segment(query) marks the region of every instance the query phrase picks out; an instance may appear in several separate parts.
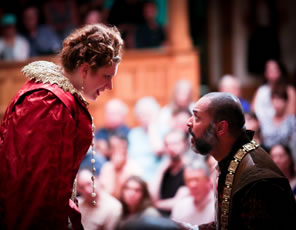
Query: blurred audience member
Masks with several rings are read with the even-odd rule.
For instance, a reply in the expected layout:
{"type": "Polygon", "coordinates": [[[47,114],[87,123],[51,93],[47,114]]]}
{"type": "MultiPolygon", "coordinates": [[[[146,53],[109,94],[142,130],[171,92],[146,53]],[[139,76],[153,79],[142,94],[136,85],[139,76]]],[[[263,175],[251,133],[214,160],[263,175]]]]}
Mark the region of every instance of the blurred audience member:
{"type": "Polygon", "coordinates": [[[16,27],[16,16],[13,14],[4,14],[2,17],[0,22],[1,26],[0,48],[0,59],[8,61],[20,61],[24,60],[29,57],[29,45],[27,41],[21,36],[18,33],[16,27]]]}
{"type": "Polygon", "coordinates": [[[193,89],[191,83],[187,80],[180,80],[176,82],[174,89],[172,93],[172,97],[170,103],[166,105],[161,109],[158,120],[160,129],[161,128],[162,133],[167,133],[171,128],[173,114],[177,111],[185,109],[191,111],[193,106],[193,89]]]}
{"type": "MultiPolygon", "coordinates": [[[[273,145],[281,143],[286,145],[291,146],[296,142],[296,116],[293,114],[287,114],[288,104],[288,96],[287,91],[285,86],[279,85],[273,88],[271,95],[272,105],[275,111],[272,117],[265,116],[267,117],[261,121],[261,128],[263,140],[263,145],[269,150],[273,145]]],[[[293,151],[293,156],[296,156],[295,149],[293,151]]]]}
{"type": "Polygon", "coordinates": [[[111,155],[110,161],[104,164],[101,170],[99,181],[102,189],[103,189],[110,194],[117,198],[119,198],[121,191],[122,185],[127,178],[132,175],[141,175],[141,168],[131,159],[127,160],[127,156],[128,142],[125,136],[116,135],[112,135],[109,140],[110,144],[110,151],[111,155]]]}
{"type": "Polygon", "coordinates": [[[83,21],[83,24],[91,24],[102,23],[103,21],[102,15],[100,11],[95,9],[90,9],[86,14],[83,21]]]}
{"type": "Polygon", "coordinates": [[[289,147],[281,144],[279,144],[273,146],[270,151],[270,154],[273,160],[283,173],[288,179],[292,189],[294,195],[296,198],[296,177],[295,166],[291,151],[289,147]]]}
{"type": "Polygon", "coordinates": [[[50,25],[55,31],[59,37],[60,41],[63,41],[65,37],[69,35],[72,30],[74,30],[78,23],[78,17],[76,1],[72,0],[47,0],[44,5],[43,10],[44,11],[46,24],[50,25]]]}
{"type": "Polygon", "coordinates": [[[181,229],[179,225],[172,220],[168,218],[159,216],[153,216],[146,215],[142,216],[136,216],[130,219],[116,230],[179,230],[181,229]]]}
{"type": "Polygon", "coordinates": [[[163,27],[157,23],[156,19],[157,13],[157,7],[154,1],[145,1],[143,6],[143,10],[144,22],[143,24],[137,26],[135,34],[135,47],[138,48],[155,48],[163,46],[166,38],[165,33],[165,31],[163,27]]]}
{"type": "Polygon", "coordinates": [[[246,129],[254,131],[254,135],[253,138],[258,144],[262,144],[262,139],[261,130],[260,126],[261,126],[259,121],[256,115],[253,111],[248,111],[250,112],[245,113],[245,123],[246,129]]]}
{"type": "Polygon", "coordinates": [[[250,109],[250,105],[248,101],[242,98],[240,86],[239,79],[231,75],[225,75],[220,79],[219,86],[219,91],[222,92],[230,93],[238,97],[242,105],[244,113],[245,112],[249,112],[250,109]]]}
{"type": "Polygon", "coordinates": [[[163,143],[161,137],[159,129],[155,121],[159,113],[160,107],[157,101],[152,97],[145,97],[138,100],[136,104],[134,109],[136,118],[139,124],[139,125],[131,130],[128,136],[129,144],[129,153],[128,158],[135,160],[142,170],[141,176],[145,181],[149,182],[150,179],[154,177],[156,171],[160,164],[162,160],[163,143]]]}
{"type": "Polygon", "coordinates": [[[89,170],[85,169],[79,171],[77,179],[77,190],[80,195],[79,200],[79,208],[81,212],[82,218],[82,224],[85,230],[96,230],[100,229],[109,230],[114,230],[119,222],[122,211],[122,207],[120,202],[116,199],[98,187],[95,188],[96,197],[93,194],[93,186],[91,178],[92,174],[89,170]],[[96,205],[93,204],[94,199],[96,201],[96,205]]]}
{"type": "Polygon", "coordinates": [[[47,25],[39,25],[39,11],[37,7],[33,6],[28,6],[30,7],[25,8],[22,15],[23,31],[23,35],[28,41],[30,45],[30,57],[44,55],[53,54],[57,53],[61,48],[61,43],[57,35],[54,30],[47,25]]]}
{"type": "Polygon", "coordinates": [[[172,208],[176,201],[181,198],[184,194],[183,190],[185,185],[184,178],[184,155],[187,148],[187,138],[186,133],[179,130],[172,130],[166,135],[165,140],[165,152],[167,155],[167,157],[159,169],[157,173],[153,179],[150,184],[150,191],[155,205],[161,213],[165,216],[170,216],[172,208]]]}
{"type": "Polygon", "coordinates": [[[152,202],[147,186],[146,182],[138,176],[130,176],[124,183],[121,192],[120,199],[123,209],[123,214],[120,222],[120,226],[133,217],[137,216],[138,217],[147,215],[152,216],[161,216],[157,209],[153,207],[152,202]]]}
{"type": "Polygon", "coordinates": [[[85,169],[87,169],[91,171],[93,167],[93,163],[91,163],[91,159],[94,158],[95,162],[94,165],[95,171],[95,175],[99,175],[102,167],[106,162],[107,161],[106,158],[99,153],[94,154],[94,157],[91,153],[91,148],[90,148],[85,156],[82,161],[80,165],[80,170],[85,169]]]}
{"type": "MultiPolygon", "coordinates": [[[[265,69],[265,73],[266,83],[260,86],[257,90],[253,99],[252,104],[253,110],[256,114],[260,122],[268,116],[273,116],[275,112],[271,102],[271,92],[273,88],[282,82],[286,81],[286,72],[282,64],[275,60],[269,60],[266,64],[265,69]]],[[[295,90],[292,85],[288,85],[287,89],[287,93],[289,97],[287,109],[286,114],[296,114],[296,95],[295,90]]]]}
{"type": "Polygon", "coordinates": [[[199,159],[191,161],[188,165],[186,165],[184,174],[185,178],[185,184],[189,191],[187,196],[177,201],[174,205],[172,211],[171,217],[174,221],[188,223],[195,225],[199,225],[207,223],[214,221],[215,213],[215,203],[213,187],[210,170],[207,165],[205,161],[199,159]]]}
{"type": "Polygon", "coordinates": [[[105,157],[109,158],[110,157],[108,151],[108,142],[111,135],[118,134],[127,137],[129,130],[129,129],[126,124],[126,117],[128,112],[128,108],[126,104],[122,101],[119,99],[110,99],[105,106],[104,115],[104,127],[98,129],[95,134],[95,147],[98,152],[102,153],[105,157]]]}

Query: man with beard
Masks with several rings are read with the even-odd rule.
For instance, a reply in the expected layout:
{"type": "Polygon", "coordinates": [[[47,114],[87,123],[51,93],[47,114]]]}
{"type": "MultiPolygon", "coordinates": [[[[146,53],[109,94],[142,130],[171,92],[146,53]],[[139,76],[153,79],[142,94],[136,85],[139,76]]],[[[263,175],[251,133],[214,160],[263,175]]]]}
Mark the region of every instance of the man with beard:
{"type": "Polygon", "coordinates": [[[296,207],[295,200],[291,191],[288,181],[274,163],[270,157],[256,142],[252,141],[253,132],[244,129],[245,121],[243,111],[238,98],[228,93],[215,92],[207,94],[198,100],[193,109],[193,116],[188,120],[188,124],[189,131],[192,136],[191,140],[194,151],[204,155],[211,154],[218,162],[218,176],[216,210],[216,221],[211,223],[200,225],[198,229],[296,229],[296,207]]]}

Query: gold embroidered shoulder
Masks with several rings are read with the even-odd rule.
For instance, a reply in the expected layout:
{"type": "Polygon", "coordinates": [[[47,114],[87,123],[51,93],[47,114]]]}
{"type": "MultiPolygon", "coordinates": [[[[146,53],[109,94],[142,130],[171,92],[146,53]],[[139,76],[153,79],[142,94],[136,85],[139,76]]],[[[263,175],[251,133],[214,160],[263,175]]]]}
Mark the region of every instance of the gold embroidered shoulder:
{"type": "Polygon", "coordinates": [[[22,70],[22,74],[23,72],[25,76],[31,80],[33,80],[37,83],[41,82],[42,83],[56,84],[66,92],[70,92],[72,95],[76,94],[87,107],[88,103],[83,97],[79,91],[75,88],[68,78],[63,75],[61,67],[51,62],[45,61],[36,61],[26,65],[22,70]]]}

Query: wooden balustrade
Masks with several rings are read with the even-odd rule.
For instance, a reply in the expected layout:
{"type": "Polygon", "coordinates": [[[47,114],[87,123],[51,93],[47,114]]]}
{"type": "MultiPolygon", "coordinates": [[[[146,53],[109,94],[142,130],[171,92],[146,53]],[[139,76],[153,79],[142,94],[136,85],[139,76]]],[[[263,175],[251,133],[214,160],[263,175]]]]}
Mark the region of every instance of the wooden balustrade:
{"type": "MultiPolygon", "coordinates": [[[[103,118],[104,106],[109,99],[114,98],[118,98],[124,101],[129,106],[129,113],[127,119],[127,123],[131,126],[135,126],[136,124],[133,112],[133,108],[137,100],[145,96],[154,96],[162,106],[169,102],[173,88],[177,80],[182,79],[186,79],[191,82],[195,90],[194,94],[195,100],[199,94],[199,64],[198,55],[195,50],[191,50],[184,52],[174,52],[170,50],[128,50],[123,55],[123,59],[119,67],[118,72],[113,82],[114,90],[105,92],[94,102],[90,102],[89,108],[90,112],[94,118],[95,125],[98,127],[103,125],[103,118]]],[[[20,71],[23,66],[37,59],[31,59],[24,62],[0,62],[0,113],[3,114],[9,102],[26,80],[20,71]]],[[[56,57],[39,57],[38,60],[45,60],[57,62],[56,57]]]]}

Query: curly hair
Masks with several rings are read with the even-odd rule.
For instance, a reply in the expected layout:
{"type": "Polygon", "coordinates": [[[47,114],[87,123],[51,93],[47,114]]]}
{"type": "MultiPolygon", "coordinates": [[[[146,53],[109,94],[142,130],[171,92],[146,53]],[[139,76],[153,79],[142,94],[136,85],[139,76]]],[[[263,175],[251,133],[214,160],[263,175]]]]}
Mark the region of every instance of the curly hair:
{"type": "Polygon", "coordinates": [[[107,65],[111,65],[120,62],[121,58],[121,50],[123,46],[123,41],[121,37],[120,33],[116,27],[108,27],[102,24],[95,24],[93,25],[87,25],[79,29],[77,29],[73,32],[65,39],[63,43],[63,47],[60,53],[61,62],[64,68],[68,72],[72,72],[83,63],[88,63],[93,71],[101,67],[107,65]]]}

